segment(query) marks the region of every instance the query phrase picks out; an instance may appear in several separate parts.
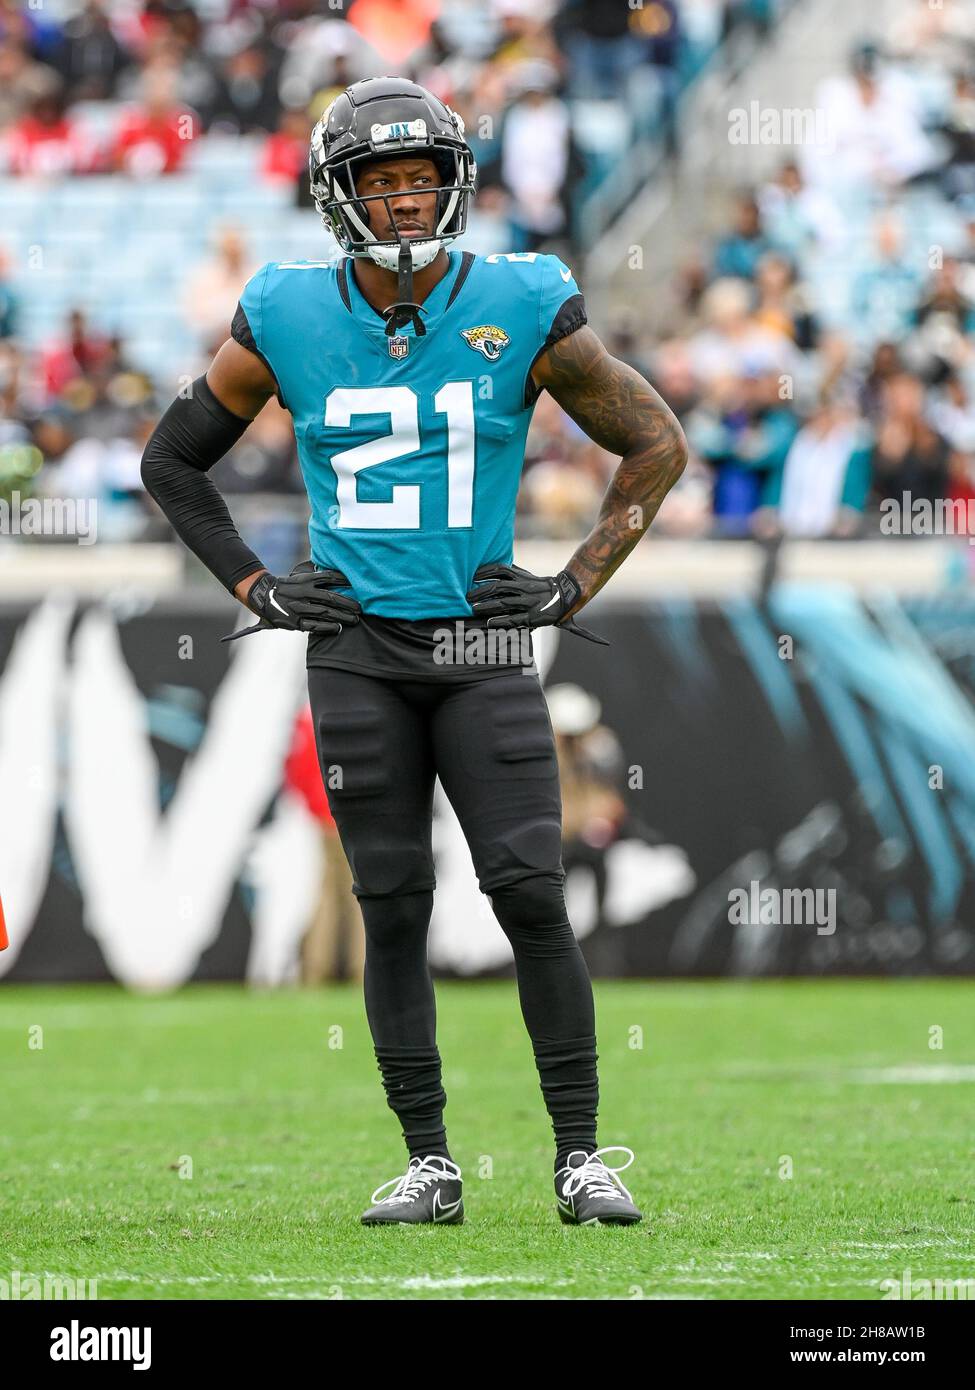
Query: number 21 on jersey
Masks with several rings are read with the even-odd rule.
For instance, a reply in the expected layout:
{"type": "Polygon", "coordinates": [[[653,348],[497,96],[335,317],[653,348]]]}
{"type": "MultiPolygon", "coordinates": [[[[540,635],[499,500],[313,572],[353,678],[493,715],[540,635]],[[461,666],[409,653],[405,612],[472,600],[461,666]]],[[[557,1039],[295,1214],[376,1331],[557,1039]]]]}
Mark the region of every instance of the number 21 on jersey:
{"type": "MultiPolygon", "coordinates": [[[[337,479],[338,527],[365,529],[420,529],[420,484],[394,484],[390,501],[372,502],[358,500],[357,477],[363,470],[414,452],[420,448],[418,395],[407,385],[384,387],[335,387],[326,398],[324,424],[329,427],[349,428],[355,415],[384,414],[390,417],[391,432],[333,455],[331,461],[337,479]]],[[[443,384],[434,397],[435,412],[446,415],[448,440],[446,463],[447,473],[448,527],[468,527],[472,526],[475,437],[473,382],[456,381],[443,384]]]]}

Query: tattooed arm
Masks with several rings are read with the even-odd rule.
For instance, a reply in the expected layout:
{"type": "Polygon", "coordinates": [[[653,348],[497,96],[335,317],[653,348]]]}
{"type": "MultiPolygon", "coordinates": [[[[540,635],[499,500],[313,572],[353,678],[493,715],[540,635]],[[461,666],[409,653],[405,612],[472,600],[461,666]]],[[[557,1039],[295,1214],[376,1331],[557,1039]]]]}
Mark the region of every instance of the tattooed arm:
{"type": "Polygon", "coordinates": [[[663,400],[639,373],[610,355],[592,328],[584,326],[557,342],[535,362],[531,374],[536,385],[548,392],[596,444],[622,457],[604,498],[596,525],[565,567],[582,588],[582,598],[571,612],[576,612],[600,590],[648,529],[664,498],[683,471],[687,460],[687,446],[680,424],[663,400]]]}

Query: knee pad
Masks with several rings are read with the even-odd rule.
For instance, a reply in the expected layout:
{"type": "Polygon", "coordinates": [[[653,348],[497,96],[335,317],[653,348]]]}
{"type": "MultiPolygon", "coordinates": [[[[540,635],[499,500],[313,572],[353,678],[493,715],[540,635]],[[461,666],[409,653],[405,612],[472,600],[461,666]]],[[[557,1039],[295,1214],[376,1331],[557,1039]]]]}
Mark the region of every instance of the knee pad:
{"type": "Polygon", "coordinates": [[[425,891],[375,897],[361,897],[360,902],[368,950],[394,950],[409,953],[420,942],[425,953],[425,942],[432,914],[433,891],[425,891]]]}
{"type": "Polygon", "coordinates": [[[568,945],[575,946],[575,937],[567,916],[563,889],[564,877],[561,871],[528,876],[490,891],[489,896],[496,917],[513,947],[530,946],[534,949],[561,951],[568,945]]]}
{"type": "Polygon", "coordinates": [[[344,833],[343,844],[352,839],[346,847],[353,878],[353,893],[362,901],[370,897],[374,898],[432,892],[435,882],[432,856],[425,846],[401,835],[383,837],[381,824],[364,828],[363,835],[344,833]]]}
{"type": "Polygon", "coordinates": [[[482,892],[493,895],[501,885],[524,881],[530,877],[563,878],[561,818],[557,804],[550,814],[511,816],[509,825],[474,826],[466,833],[482,892]]]}

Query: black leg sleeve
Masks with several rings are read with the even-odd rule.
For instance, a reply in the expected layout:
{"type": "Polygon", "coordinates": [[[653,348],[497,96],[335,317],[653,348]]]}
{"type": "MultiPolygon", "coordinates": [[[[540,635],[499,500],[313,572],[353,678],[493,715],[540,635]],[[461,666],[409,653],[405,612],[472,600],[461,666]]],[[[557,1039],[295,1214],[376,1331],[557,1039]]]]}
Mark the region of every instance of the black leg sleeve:
{"type": "Polygon", "coordinates": [[[175,399],[157,425],[144,450],[141,472],[145,487],[167,517],[177,534],[231,593],[239,581],[262,567],[262,563],[240,537],[224,500],[206,472],[235,444],[251,422],[228,411],[210,390],[204,375],[193,382],[189,397],[175,399]]]}

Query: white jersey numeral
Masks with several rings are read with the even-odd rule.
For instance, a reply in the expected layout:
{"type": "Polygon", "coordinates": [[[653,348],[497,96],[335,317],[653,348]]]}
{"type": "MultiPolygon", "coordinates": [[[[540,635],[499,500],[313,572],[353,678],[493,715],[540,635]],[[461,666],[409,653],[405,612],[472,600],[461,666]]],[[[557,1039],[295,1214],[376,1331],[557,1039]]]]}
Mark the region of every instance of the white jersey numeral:
{"type": "Polygon", "coordinates": [[[417,484],[392,486],[392,500],[384,502],[362,502],[357,497],[357,474],[362,470],[416,451],[419,447],[418,411],[415,392],[404,386],[378,388],[334,388],[326,400],[325,426],[348,428],[355,414],[389,414],[392,433],[332,455],[331,462],[337,477],[338,526],[343,528],[418,529],[420,525],[420,490],[417,484]]]}
{"type": "Polygon", "coordinates": [[[470,527],[472,523],[475,452],[475,427],[473,385],[469,380],[446,383],[437,393],[434,399],[435,410],[447,415],[448,443],[447,461],[448,473],[448,527],[470,527]]]}
{"type": "MultiPolygon", "coordinates": [[[[415,452],[420,448],[418,399],[413,389],[403,386],[363,388],[335,387],[326,399],[324,424],[336,428],[350,428],[353,416],[365,414],[384,414],[390,417],[390,433],[332,455],[331,462],[337,479],[338,527],[362,529],[420,529],[420,484],[393,484],[390,501],[368,502],[358,499],[357,476],[363,470],[415,452]]],[[[475,421],[472,381],[447,382],[434,396],[434,410],[447,416],[447,461],[448,527],[467,527],[472,525],[475,452],[475,421]]]]}

